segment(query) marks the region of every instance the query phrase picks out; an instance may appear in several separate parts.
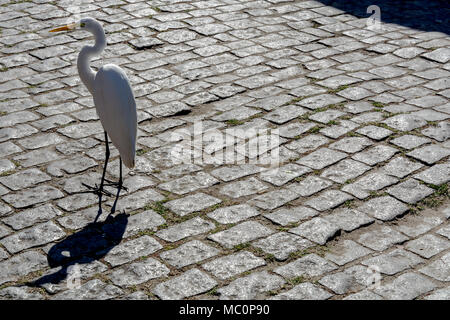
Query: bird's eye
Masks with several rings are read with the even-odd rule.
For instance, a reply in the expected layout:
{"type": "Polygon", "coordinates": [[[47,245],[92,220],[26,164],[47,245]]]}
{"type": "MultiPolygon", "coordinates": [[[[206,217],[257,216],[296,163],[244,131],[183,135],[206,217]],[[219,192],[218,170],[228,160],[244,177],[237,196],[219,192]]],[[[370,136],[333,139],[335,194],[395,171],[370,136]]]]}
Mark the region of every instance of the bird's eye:
{"type": "Polygon", "coordinates": [[[80,26],[81,27],[85,27],[86,24],[85,23],[81,23],[80,26]]]}

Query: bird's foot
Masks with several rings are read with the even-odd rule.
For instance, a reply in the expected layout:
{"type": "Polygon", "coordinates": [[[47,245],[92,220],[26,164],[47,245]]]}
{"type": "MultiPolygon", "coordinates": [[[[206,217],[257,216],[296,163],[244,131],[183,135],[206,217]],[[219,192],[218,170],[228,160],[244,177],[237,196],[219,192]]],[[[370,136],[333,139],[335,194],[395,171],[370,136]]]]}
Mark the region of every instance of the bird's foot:
{"type": "Polygon", "coordinates": [[[104,184],[104,186],[108,186],[117,188],[118,189],[122,189],[128,192],[128,188],[124,186],[122,181],[115,182],[105,179],[106,182],[108,182],[104,184]]]}
{"type": "Polygon", "coordinates": [[[102,194],[108,196],[112,196],[114,195],[109,192],[100,187],[99,187],[96,183],[94,187],[88,185],[84,183],[82,183],[83,186],[89,189],[90,190],[85,192],[85,193],[90,192],[88,193],[93,193],[97,195],[101,195],[102,194]]]}

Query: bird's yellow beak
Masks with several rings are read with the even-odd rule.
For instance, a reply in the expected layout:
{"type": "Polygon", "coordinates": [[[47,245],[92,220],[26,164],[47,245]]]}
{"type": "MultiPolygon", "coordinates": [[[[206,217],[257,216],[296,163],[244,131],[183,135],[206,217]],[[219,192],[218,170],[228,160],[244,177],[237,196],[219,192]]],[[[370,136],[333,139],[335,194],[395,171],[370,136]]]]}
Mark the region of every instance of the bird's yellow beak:
{"type": "Polygon", "coordinates": [[[70,30],[75,29],[76,25],[76,23],[72,23],[74,24],[71,24],[57,28],[54,29],[49,31],[50,32],[57,32],[70,30]]]}

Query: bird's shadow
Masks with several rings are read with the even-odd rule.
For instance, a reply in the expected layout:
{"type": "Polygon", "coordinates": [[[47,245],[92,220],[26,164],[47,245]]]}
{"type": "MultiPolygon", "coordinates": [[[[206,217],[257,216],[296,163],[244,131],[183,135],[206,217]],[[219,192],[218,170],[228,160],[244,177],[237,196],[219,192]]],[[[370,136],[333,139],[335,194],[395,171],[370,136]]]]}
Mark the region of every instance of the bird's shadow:
{"type": "Polygon", "coordinates": [[[127,226],[129,214],[121,213],[115,216],[109,215],[105,221],[90,223],[81,230],[69,236],[62,241],[51,247],[47,255],[48,264],[52,268],[56,268],[61,267],[58,271],[41,277],[39,279],[26,283],[27,286],[36,287],[41,287],[47,284],[59,284],[67,278],[70,268],[75,265],[91,263],[102,258],[116,246],[121,242],[127,226]]]}

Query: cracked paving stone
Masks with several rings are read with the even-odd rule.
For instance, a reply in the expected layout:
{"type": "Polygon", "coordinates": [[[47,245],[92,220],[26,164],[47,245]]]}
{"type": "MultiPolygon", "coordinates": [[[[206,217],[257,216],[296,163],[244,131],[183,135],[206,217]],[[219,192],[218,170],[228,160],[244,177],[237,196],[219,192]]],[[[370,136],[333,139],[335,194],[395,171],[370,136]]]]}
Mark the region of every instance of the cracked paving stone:
{"type": "Polygon", "coordinates": [[[8,194],[2,197],[3,200],[14,207],[19,209],[27,207],[36,204],[60,198],[61,198],[65,195],[56,188],[49,186],[44,185],[33,188],[17,192],[13,194],[8,194]]]}
{"type": "Polygon", "coordinates": [[[337,269],[336,265],[322,258],[315,254],[309,254],[292,262],[285,265],[279,267],[274,270],[274,272],[288,279],[302,276],[311,277],[319,276],[337,269]]]}
{"type": "Polygon", "coordinates": [[[85,283],[79,287],[73,289],[67,290],[52,296],[52,300],[107,300],[112,299],[124,293],[120,288],[106,283],[98,279],[95,279],[85,283]]]}
{"type": "Polygon", "coordinates": [[[392,176],[396,176],[398,178],[403,178],[410,174],[411,173],[423,167],[423,165],[417,162],[410,161],[410,160],[401,156],[392,160],[382,168],[381,172],[383,172],[387,174],[392,176]]]}
{"type": "Polygon", "coordinates": [[[226,230],[218,232],[207,237],[225,247],[230,249],[237,245],[248,242],[253,240],[271,235],[271,234],[275,232],[257,222],[253,221],[246,221],[230,228],[226,230]]]}
{"type": "Polygon", "coordinates": [[[411,300],[434,289],[436,286],[432,281],[422,276],[412,272],[407,273],[403,274],[391,282],[374,289],[375,293],[376,293],[388,299],[393,300],[411,300]]]}
{"type": "Polygon", "coordinates": [[[305,220],[312,217],[316,216],[320,213],[313,209],[301,206],[298,207],[288,208],[282,208],[274,212],[263,215],[268,219],[280,225],[285,226],[290,224],[295,223],[301,220],[305,220]]]}
{"type": "Polygon", "coordinates": [[[202,242],[197,240],[192,241],[188,242],[181,245],[175,249],[162,252],[160,255],[161,258],[169,264],[177,268],[182,268],[189,265],[205,260],[218,255],[220,252],[219,250],[213,247],[207,245],[202,242]]]}
{"type": "Polygon", "coordinates": [[[152,238],[146,235],[129,241],[127,241],[122,243],[110,250],[106,255],[104,259],[107,262],[113,267],[127,263],[141,257],[149,255],[163,248],[159,242],[152,238]]]}
{"type": "Polygon", "coordinates": [[[220,189],[220,193],[233,198],[237,198],[250,195],[259,193],[269,188],[266,185],[255,178],[252,177],[245,180],[238,181],[236,182],[230,183],[226,185],[220,189]]]}
{"type": "Polygon", "coordinates": [[[4,261],[0,262],[0,269],[3,270],[0,276],[0,284],[12,281],[16,281],[20,278],[32,272],[40,270],[48,266],[47,258],[43,255],[37,252],[33,251],[28,251],[23,253],[16,255],[9,259],[4,261]]]}
{"type": "Polygon", "coordinates": [[[120,287],[127,287],[140,284],[148,281],[152,279],[159,278],[168,275],[170,271],[167,267],[160,262],[152,258],[149,258],[145,260],[146,261],[133,263],[114,270],[109,276],[109,277],[114,284],[120,287]]]}
{"type": "Polygon", "coordinates": [[[172,226],[166,229],[162,229],[155,234],[162,239],[169,242],[175,242],[188,237],[205,233],[214,229],[215,225],[211,222],[202,219],[198,217],[196,217],[181,223],[172,226]]]}
{"type": "Polygon", "coordinates": [[[349,159],[345,159],[323,171],[320,176],[342,184],[349,180],[353,179],[361,175],[365,172],[370,169],[370,167],[360,162],[349,159]]]}
{"type": "Polygon", "coordinates": [[[203,269],[207,271],[219,279],[224,280],[247,271],[257,268],[261,266],[266,265],[264,259],[255,256],[251,253],[247,251],[242,251],[237,253],[226,256],[221,257],[206,263],[202,265],[203,269]]]}
{"type": "Polygon", "coordinates": [[[238,204],[240,205],[228,206],[230,207],[219,208],[207,214],[207,216],[213,219],[222,224],[227,224],[236,223],[248,219],[248,218],[257,216],[260,214],[257,209],[247,204],[238,204]]]}
{"type": "Polygon", "coordinates": [[[356,154],[352,156],[352,159],[363,162],[368,165],[372,166],[376,164],[387,160],[391,158],[395,153],[400,152],[396,149],[388,146],[382,145],[378,145],[374,147],[356,154]]]}
{"type": "Polygon", "coordinates": [[[362,205],[358,207],[358,211],[368,214],[368,215],[380,220],[387,221],[394,219],[396,217],[401,215],[407,211],[409,207],[401,202],[389,196],[383,196],[381,197],[373,198],[366,202],[362,205]]]}
{"type": "Polygon", "coordinates": [[[372,139],[377,140],[381,140],[389,136],[394,133],[392,131],[384,128],[372,125],[371,125],[364,127],[356,131],[358,133],[366,136],[372,139]]]}
{"type": "Polygon", "coordinates": [[[177,214],[183,216],[193,212],[200,211],[209,207],[213,206],[222,202],[220,199],[216,198],[200,192],[194,195],[192,195],[182,198],[170,201],[163,205],[177,214]]]}
{"type": "Polygon", "coordinates": [[[346,264],[350,262],[372,253],[372,250],[363,247],[355,242],[351,240],[344,240],[341,242],[336,244],[326,253],[324,257],[329,260],[341,266],[346,264]]]}
{"type": "Polygon", "coordinates": [[[425,146],[414,150],[406,154],[409,156],[422,161],[430,165],[450,155],[450,150],[441,147],[437,145],[428,145],[430,146],[425,146]]]}
{"type": "Polygon", "coordinates": [[[332,294],[313,284],[309,283],[302,283],[285,292],[279,294],[269,299],[271,300],[326,300],[332,296],[332,294]]]}
{"type": "Polygon", "coordinates": [[[344,294],[355,290],[358,286],[358,284],[353,276],[343,272],[339,272],[331,275],[323,276],[318,282],[331,290],[337,294],[344,294]]]}
{"type": "Polygon", "coordinates": [[[310,167],[314,169],[321,169],[341,160],[346,157],[346,154],[341,152],[336,151],[326,148],[322,148],[313,152],[297,161],[297,163],[310,167]]]}
{"type": "Polygon", "coordinates": [[[281,167],[266,171],[261,172],[260,176],[261,180],[268,182],[276,186],[280,186],[292,180],[293,179],[311,171],[311,169],[293,164],[288,164],[281,167]]]}
{"type": "Polygon", "coordinates": [[[39,207],[21,211],[15,214],[2,219],[2,222],[16,230],[19,230],[33,225],[37,223],[40,223],[48,221],[62,214],[62,212],[50,204],[46,204],[39,207]]]}
{"type": "Polygon", "coordinates": [[[409,179],[407,180],[388,189],[387,188],[387,193],[404,202],[411,204],[413,204],[434,193],[434,190],[425,186],[418,181],[414,179],[409,179]]]}
{"type": "Polygon", "coordinates": [[[330,190],[326,191],[317,197],[310,200],[305,203],[309,206],[319,211],[324,211],[338,206],[346,201],[353,199],[352,196],[337,190],[330,190]]]}
{"type": "Polygon", "coordinates": [[[22,231],[18,232],[3,239],[0,242],[8,251],[12,253],[16,253],[25,249],[42,245],[54,241],[58,240],[66,236],[66,233],[51,221],[37,225],[32,228],[22,231]]]}
{"type": "Polygon", "coordinates": [[[367,175],[359,179],[355,182],[350,184],[345,185],[342,190],[351,194],[360,199],[364,199],[370,196],[372,192],[383,189],[385,187],[393,184],[399,181],[397,178],[378,172],[374,172],[367,175]]]}
{"type": "Polygon", "coordinates": [[[220,300],[248,300],[261,298],[265,292],[279,289],[285,282],[280,276],[269,274],[266,270],[261,272],[256,272],[244,277],[236,279],[228,285],[217,290],[220,300]]]}
{"type": "Polygon", "coordinates": [[[359,227],[364,226],[370,224],[376,220],[368,216],[364,213],[354,209],[339,209],[330,214],[331,215],[324,216],[324,219],[339,227],[341,229],[348,232],[352,231],[359,228],[359,227]]]}
{"type": "Polygon", "coordinates": [[[392,143],[403,148],[408,149],[408,150],[413,149],[431,141],[430,139],[413,135],[407,134],[406,134],[402,136],[394,139],[390,141],[392,143]]]}
{"type": "Polygon", "coordinates": [[[259,248],[269,255],[273,255],[277,260],[282,261],[288,259],[290,254],[294,252],[303,250],[315,245],[311,241],[302,238],[296,235],[284,232],[279,232],[268,237],[257,241],[253,243],[253,246],[259,248]]]}
{"type": "Polygon", "coordinates": [[[419,255],[428,259],[429,258],[449,248],[450,246],[450,242],[444,238],[439,237],[431,234],[426,234],[414,240],[409,241],[406,245],[405,248],[419,255]]]}
{"type": "Polygon", "coordinates": [[[385,253],[365,260],[361,262],[363,265],[370,266],[376,266],[379,270],[382,273],[390,275],[393,275],[404,270],[412,268],[418,264],[423,263],[425,260],[414,254],[410,252],[406,251],[402,249],[396,249],[388,253],[385,253]]]}
{"type": "Polygon", "coordinates": [[[192,269],[185,272],[181,275],[164,282],[158,284],[152,291],[155,295],[164,300],[178,300],[197,295],[209,291],[217,285],[217,282],[205,273],[197,269],[192,269]]]}
{"type": "Polygon", "coordinates": [[[427,123],[425,120],[420,117],[408,114],[401,114],[389,118],[383,121],[382,122],[386,124],[390,127],[404,132],[409,131],[411,131],[417,128],[419,128],[426,125],[427,123]]]}
{"type": "Polygon", "coordinates": [[[179,195],[191,192],[201,188],[206,188],[218,183],[220,182],[213,177],[208,174],[203,172],[198,173],[193,175],[188,175],[178,179],[165,183],[159,185],[159,188],[179,195]]]}
{"type": "Polygon", "coordinates": [[[449,181],[450,179],[450,164],[445,163],[443,164],[437,164],[413,176],[416,178],[425,182],[428,183],[436,185],[440,185],[449,181]]]}
{"type": "Polygon", "coordinates": [[[39,183],[51,180],[51,177],[37,169],[33,168],[26,170],[4,177],[0,177],[0,183],[13,190],[19,190],[24,189],[31,186],[39,184],[39,183]]]}
{"type": "Polygon", "coordinates": [[[316,217],[312,219],[299,225],[298,227],[290,229],[289,232],[299,235],[319,244],[324,245],[327,241],[338,233],[340,229],[335,225],[328,221],[320,217],[316,217]]]}
{"type": "Polygon", "coordinates": [[[428,276],[438,280],[441,281],[446,282],[450,281],[450,253],[447,253],[437,260],[418,270],[422,273],[428,276]]]}
{"type": "Polygon", "coordinates": [[[360,235],[357,240],[358,242],[367,247],[377,251],[382,251],[390,247],[395,244],[400,244],[408,240],[408,237],[393,229],[387,226],[383,226],[378,228],[375,230],[368,231],[360,235]]]}

